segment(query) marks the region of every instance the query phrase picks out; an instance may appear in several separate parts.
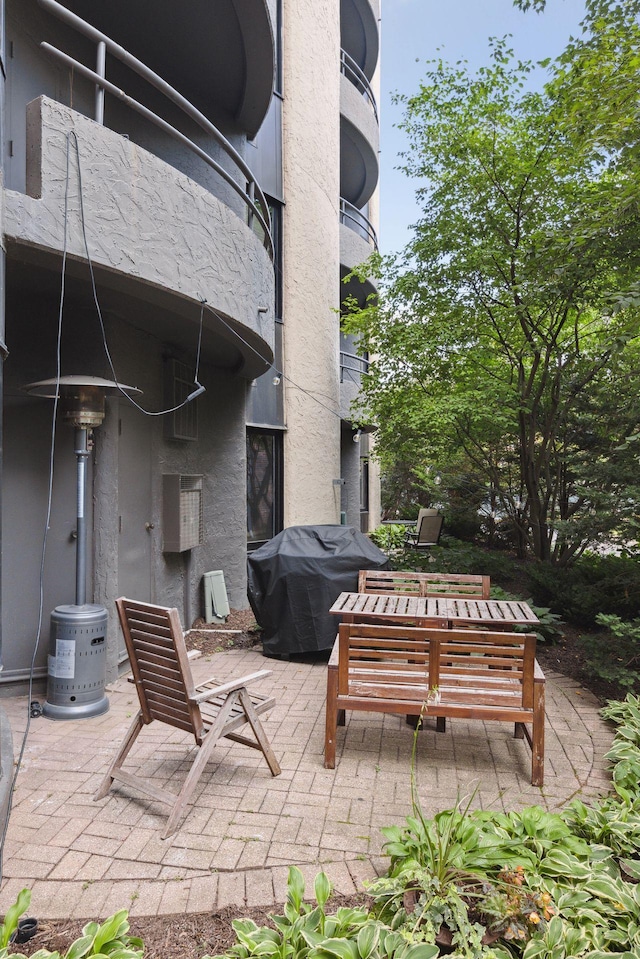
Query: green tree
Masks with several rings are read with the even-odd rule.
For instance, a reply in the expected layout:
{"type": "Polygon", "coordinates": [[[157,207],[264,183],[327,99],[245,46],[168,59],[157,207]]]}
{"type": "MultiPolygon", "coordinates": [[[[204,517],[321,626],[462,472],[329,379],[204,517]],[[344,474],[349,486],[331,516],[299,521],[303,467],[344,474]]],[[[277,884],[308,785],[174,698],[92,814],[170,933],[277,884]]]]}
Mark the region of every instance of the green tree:
{"type": "Polygon", "coordinates": [[[634,128],[640,91],[640,28],[633,16],[624,18],[616,6],[615,16],[592,23],[584,41],[575,41],[554,66],[544,92],[531,92],[526,86],[531,64],[515,62],[503,41],[492,41],[491,63],[472,77],[463,64],[432,63],[416,97],[402,98],[409,149],[404,157],[404,171],[419,180],[420,217],[402,261],[382,263],[382,296],[346,321],[375,358],[363,392],[368,414],[379,422],[382,467],[401,461],[413,464],[414,472],[425,472],[426,463],[441,469],[461,456],[471,471],[482,476],[500,514],[511,518],[522,550],[529,549],[539,559],[566,563],[603,535],[626,534],[625,516],[616,506],[618,461],[637,463],[636,448],[624,440],[634,428],[639,378],[635,340],[640,330],[637,292],[640,263],[640,174],[634,128]],[[607,112],[593,104],[593,125],[587,122],[590,93],[609,103],[607,112]],[[628,402],[617,402],[623,386],[628,402]]]}

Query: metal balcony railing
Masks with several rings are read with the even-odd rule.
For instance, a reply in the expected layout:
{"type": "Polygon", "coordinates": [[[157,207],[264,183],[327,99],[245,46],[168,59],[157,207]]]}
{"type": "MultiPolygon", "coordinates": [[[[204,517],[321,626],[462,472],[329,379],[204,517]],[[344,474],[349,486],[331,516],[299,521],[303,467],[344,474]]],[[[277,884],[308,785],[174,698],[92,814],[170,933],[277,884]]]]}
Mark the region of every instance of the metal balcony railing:
{"type": "Polygon", "coordinates": [[[104,106],[105,92],[116,97],[197,155],[227,183],[243,201],[247,210],[247,225],[262,237],[265,246],[273,259],[273,245],[268,207],[263,193],[245,161],[226,138],[210,120],[176,90],[143,63],[106,35],[78,16],[74,14],[55,0],[38,0],[40,6],[96,44],[96,69],[93,70],[46,42],[41,42],[41,48],[95,84],[95,120],[102,124],[104,120],[104,106]],[[206,132],[233,161],[236,173],[235,178],[201,147],[161,117],[108,81],[105,76],[107,51],[160,92],[206,132]]]}
{"type": "Polygon", "coordinates": [[[360,92],[369,102],[377,122],[379,123],[376,99],[368,79],[355,60],[343,49],[341,51],[341,72],[360,92]]]}
{"type": "Polygon", "coordinates": [[[340,350],[340,382],[344,382],[346,379],[359,385],[361,375],[367,373],[369,368],[369,360],[365,357],[352,353],[340,350]]]}
{"type": "Polygon", "coordinates": [[[378,250],[378,241],[376,231],[365,215],[352,204],[344,198],[340,198],[340,222],[355,232],[368,242],[371,247],[376,251],[378,250]]]}

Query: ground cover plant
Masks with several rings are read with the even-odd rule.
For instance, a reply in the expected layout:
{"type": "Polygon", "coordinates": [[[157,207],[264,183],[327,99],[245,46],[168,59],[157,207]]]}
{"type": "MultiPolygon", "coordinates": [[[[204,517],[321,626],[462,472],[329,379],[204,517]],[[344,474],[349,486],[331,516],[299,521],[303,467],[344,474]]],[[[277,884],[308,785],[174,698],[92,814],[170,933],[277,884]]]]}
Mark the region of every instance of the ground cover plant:
{"type": "MultiPolygon", "coordinates": [[[[412,758],[412,813],[403,824],[384,829],[390,864],[387,874],[369,885],[373,903],[349,904],[331,911],[331,886],[325,874],[317,875],[314,886],[315,902],[305,901],[304,879],[297,867],[290,868],[287,901],[282,915],[270,915],[263,925],[250,918],[234,918],[235,941],[214,959],[433,959],[442,955],[471,959],[638,959],[640,952],[640,698],[629,694],[624,701],[612,702],[602,712],[618,726],[609,757],[613,765],[613,792],[590,806],[576,800],[560,813],[550,813],[535,805],[509,814],[486,810],[470,810],[470,798],[428,820],[421,809],[415,754],[412,758]]],[[[101,925],[88,923],[81,937],[64,952],[64,959],[103,956],[113,959],[139,959],[143,943],[130,937],[126,911],[121,911],[101,925]]],[[[11,950],[10,938],[30,900],[25,889],[0,928],[0,959],[19,958],[22,954],[11,950]]],[[[37,959],[59,959],[61,953],[38,949],[37,959]]]]}

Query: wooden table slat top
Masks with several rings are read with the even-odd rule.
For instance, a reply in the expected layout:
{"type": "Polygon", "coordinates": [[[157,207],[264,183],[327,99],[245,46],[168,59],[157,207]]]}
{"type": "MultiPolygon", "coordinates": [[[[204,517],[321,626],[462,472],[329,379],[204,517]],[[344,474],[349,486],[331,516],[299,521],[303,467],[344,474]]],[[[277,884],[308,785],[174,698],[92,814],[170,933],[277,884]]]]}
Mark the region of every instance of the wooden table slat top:
{"type": "Polygon", "coordinates": [[[342,592],[330,609],[330,613],[344,616],[359,615],[386,618],[390,621],[410,618],[440,620],[448,620],[452,626],[467,623],[498,626],[517,625],[534,625],[540,622],[526,602],[470,599],[458,599],[439,597],[423,597],[399,594],[375,594],[342,592]]]}

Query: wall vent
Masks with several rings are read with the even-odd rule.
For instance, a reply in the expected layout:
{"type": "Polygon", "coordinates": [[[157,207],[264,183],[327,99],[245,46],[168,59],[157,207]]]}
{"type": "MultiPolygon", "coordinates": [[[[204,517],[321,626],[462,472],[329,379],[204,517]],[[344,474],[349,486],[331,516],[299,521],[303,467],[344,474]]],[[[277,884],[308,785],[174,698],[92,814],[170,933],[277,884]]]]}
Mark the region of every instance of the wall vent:
{"type": "Polygon", "coordinates": [[[163,551],[168,552],[182,552],[202,544],[203,538],[203,475],[164,474],[163,479],[163,551]]]}

